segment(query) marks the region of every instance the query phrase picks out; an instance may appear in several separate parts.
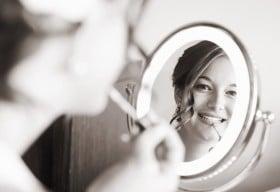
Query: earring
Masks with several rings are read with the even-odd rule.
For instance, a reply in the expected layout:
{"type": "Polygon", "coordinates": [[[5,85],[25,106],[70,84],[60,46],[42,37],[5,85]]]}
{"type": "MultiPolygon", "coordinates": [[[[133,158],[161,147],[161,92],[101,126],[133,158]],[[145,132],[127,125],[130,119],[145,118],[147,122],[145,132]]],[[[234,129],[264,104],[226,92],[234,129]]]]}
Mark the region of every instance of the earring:
{"type": "Polygon", "coordinates": [[[177,126],[175,128],[176,130],[180,130],[182,128],[190,121],[192,114],[192,106],[187,107],[182,109],[181,105],[179,105],[176,110],[176,114],[175,115],[172,119],[171,122],[176,119],[177,122],[177,126]],[[182,116],[183,114],[187,114],[186,115],[187,118],[183,118],[182,116]]]}
{"type": "MultiPolygon", "coordinates": [[[[213,123],[211,126],[211,128],[213,128],[218,136],[218,143],[220,141],[222,137],[221,136],[219,132],[213,123]]],[[[215,147],[213,146],[209,148],[208,151],[209,152],[215,147]]]]}

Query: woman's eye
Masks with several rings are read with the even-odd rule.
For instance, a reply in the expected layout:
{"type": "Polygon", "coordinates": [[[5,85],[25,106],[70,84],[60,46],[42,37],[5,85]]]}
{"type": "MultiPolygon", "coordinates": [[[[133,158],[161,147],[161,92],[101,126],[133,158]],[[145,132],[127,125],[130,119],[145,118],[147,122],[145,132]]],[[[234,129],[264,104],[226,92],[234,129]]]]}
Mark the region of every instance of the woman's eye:
{"type": "Polygon", "coordinates": [[[235,97],[237,94],[238,93],[234,90],[228,90],[230,91],[226,91],[226,94],[230,96],[235,97]]]}
{"type": "Polygon", "coordinates": [[[195,89],[199,90],[200,91],[211,91],[212,89],[209,85],[203,84],[197,84],[196,86],[195,84],[195,89]]]}

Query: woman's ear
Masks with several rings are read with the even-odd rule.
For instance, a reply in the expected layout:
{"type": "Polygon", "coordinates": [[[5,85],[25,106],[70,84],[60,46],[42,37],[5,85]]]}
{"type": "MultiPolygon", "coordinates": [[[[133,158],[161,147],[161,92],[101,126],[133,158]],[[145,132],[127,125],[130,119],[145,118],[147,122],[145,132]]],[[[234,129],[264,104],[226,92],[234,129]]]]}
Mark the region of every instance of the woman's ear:
{"type": "Polygon", "coordinates": [[[194,101],[193,96],[191,89],[187,88],[184,90],[177,88],[175,88],[174,97],[175,97],[175,101],[178,107],[179,106],[189,106],[193,105],[194,101]]]}
{"type": "MultiPolygon", "coordinates": [[[[183,90],[185,91],[179,90],[178,92],[178,96],[176,97],[179,97],[178,100],[182,106],[182,104],[185,106],[192,106],[194,102],[192,91],[192,89],[188,87],[187,87],[183,90]]],[[[177,104],[178,106],[178,103],[177,104]]]]}

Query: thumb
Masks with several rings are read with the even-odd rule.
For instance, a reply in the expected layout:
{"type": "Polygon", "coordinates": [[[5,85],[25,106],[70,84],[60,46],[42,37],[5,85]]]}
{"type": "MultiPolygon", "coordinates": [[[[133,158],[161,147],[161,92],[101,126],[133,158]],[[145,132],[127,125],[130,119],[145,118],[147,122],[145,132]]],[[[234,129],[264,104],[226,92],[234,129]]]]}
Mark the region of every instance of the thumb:
{"type": "Polygon", "coordinates": [[[139,160],[143,161],[143,163],[154,163],[158,161],[156,157],[156,152],[157,146],[159,146],[163,141],[165,146],[166,152],[165,150],[166,156],[166,163],[169,164],[175,164],[182,161],[184,156],[184,148],[182,142],[179,137],[175,130],[171,127],[165,122],[161,121],[161,122],[148,129],[147,129],[139,136],[135,142],[135,153],[136,153],[139,160]]]}

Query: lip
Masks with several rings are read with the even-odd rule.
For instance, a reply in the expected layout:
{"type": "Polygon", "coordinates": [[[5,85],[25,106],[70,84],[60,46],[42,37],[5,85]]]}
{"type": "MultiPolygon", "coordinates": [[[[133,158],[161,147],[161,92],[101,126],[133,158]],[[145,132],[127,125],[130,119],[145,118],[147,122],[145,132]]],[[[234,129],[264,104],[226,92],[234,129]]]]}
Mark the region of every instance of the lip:
{"type": "Polygon", "coordinates": [[[198,116],[200,120],[208,125],[219,124],[223,123],[228,120],[226,119],[228,118],[224,118],[223,116],[216,115],[218,114],[208,113],[198,113],[198,116]]]}

